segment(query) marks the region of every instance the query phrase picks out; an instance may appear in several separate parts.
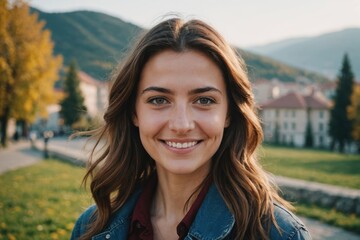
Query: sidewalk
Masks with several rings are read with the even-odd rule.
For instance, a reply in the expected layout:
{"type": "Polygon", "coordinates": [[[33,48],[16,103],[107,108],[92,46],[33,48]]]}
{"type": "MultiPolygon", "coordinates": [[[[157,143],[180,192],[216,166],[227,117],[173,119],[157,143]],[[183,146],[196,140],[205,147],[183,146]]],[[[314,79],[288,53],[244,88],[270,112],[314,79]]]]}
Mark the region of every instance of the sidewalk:
{"type": "MultiPolygon", "coordinates": [[[[21,142],[15,145],[10,146],[10,148],[0,150],[0,174],[14,169],[31,165],[42,160],[44,144],[42,141],[37,141],[36,146],[39,150],[31,149],[30,142],[21,142]]],[[[85,149],[83,148],[84,144],[84,140],[80,139],[69,141],[63,138],[51,140],[48,147],[50,155],[62,158],[63,160],[70,161],[77,164],[85,164],[91,146],[89,146],[85,149]]],[[[316,220],[300,217],[309,230],[314,240],[320,240],[324,239],[331,240],[360,240],[360,236],[336,227],[328,225],[316,220]]],[[[290,179],[289,180],[292,184],[296,184],[296,180],[290,179]]],[[[287,179],[281,179],[281,181],[287,181],[287,179]]]]}
{"type": "Polygon", "coordinates": [[[31,142],[26,141],[22,141],[15,144],[11,144],[8,148],[4,149],[0,149],[0,174],[4,173],[4,172],[16,169],[21,167],[25,167],[36,163],[42,160],[43,156],[43,153],[31,148],[30,143],[31,142]]]}

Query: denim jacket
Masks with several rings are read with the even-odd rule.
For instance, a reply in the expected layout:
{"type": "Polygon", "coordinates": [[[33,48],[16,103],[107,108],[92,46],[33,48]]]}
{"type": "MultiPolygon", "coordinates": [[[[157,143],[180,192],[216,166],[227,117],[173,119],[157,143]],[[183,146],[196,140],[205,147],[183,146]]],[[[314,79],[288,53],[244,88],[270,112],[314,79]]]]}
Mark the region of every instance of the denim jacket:
{"type": "MultiPolygon", "coordinates": [[[[186,237],[185,240],[221,240],[219,239],[231,240],[231,232],[234,226],[235,221],[234,217],[227,207],[214,183],[210,188],[201,206],[198,211],[186,237]]],[[[281,233],[278,232],[274,225],[270,227],[270,232],[269,236],[271,240],[277,240],[281,239],[292,240],[309,240],[311,237],[304,225],[296,216],[278,204],[274,204],[275,216],[277,223],[281,229],[281,233]]],[[[141,191],[139,189],[131,196],[120,210],[116,212],[105,229],[100,233],[92,237],[92,240],[123,240],[127,239],[129,227],[131,220],[131,216],[136,203],[141,191]]],[[[71,240],[76,240],[84,233],[96,206],[91,206],[80,216],[75,225],[72,233],[71,240]]]]}

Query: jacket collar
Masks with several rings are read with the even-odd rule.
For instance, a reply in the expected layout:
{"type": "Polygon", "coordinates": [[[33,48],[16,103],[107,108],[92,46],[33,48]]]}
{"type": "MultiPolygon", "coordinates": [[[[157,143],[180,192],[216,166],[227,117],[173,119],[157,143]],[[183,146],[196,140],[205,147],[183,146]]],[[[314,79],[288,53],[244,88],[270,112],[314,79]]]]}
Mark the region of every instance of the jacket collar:
{"type": "Polygon", "coordinates": [[[235,221],[234,217],[227,207],[226,203],[224,201],[215,185],[216,184],[212,184],[201,206],[198,211],[189,231],[188,236],[184,239],[200,239],[198,240],[207,239],[222,239],[230,233],[234,225],[235,221]]]}
{"type": "MultiPolygon", "coordinates": [[[[210,187],[201,206],[198,211],[186,237],[185,240],[196,239],[200,240],[211,239],[222,239],[230,233],[234,225],[235,221],[234,217],[227,207],[214,183],[210,187]]],[[[117,212],[103,232],[93,237],[93,239],[103,239],[104,235],[106,239],[109,239],[111,235],[121,239],[127,236],[132,213],[138,199],[142,190],[143,189],[138,189],[127,201],[123,207],[117,212]]]]}

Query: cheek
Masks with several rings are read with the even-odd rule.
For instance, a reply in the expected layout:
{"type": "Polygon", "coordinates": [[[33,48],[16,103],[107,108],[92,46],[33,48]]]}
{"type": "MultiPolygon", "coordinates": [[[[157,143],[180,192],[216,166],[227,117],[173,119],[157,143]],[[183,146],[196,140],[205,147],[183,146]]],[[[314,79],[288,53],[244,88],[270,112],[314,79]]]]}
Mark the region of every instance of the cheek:
{"type": "Polygon", "coordinates": [[[197,117],[197,121],[200,128],[210,137],[222,137],[224,131],[226,119],[226,115],[221,112],[222,113],[215,114],[211,113],[207,114],[202,114],[197,117]]]}
{"type": "Polygon", "coordinates": [[[139,109],[139,111],[137,115],[138,126],[139,128],[140,134],[149,135],[154,134],[160,130],[160,129],[164,124],[164,117],[161,116],[161,114],[155,114],[153,113],[155,112],[142,109],[139,109]]]}

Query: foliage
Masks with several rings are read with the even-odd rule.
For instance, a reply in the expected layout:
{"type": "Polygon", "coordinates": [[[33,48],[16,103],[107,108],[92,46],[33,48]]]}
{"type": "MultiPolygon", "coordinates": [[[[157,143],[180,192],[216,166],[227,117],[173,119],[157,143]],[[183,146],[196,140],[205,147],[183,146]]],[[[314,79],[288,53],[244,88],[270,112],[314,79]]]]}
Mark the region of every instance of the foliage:
{"type": "Polygon", "coordinates": [[[0,105],[1,127],[1,141],[4,146],[6,143],[6,137],[7,123],[10,118],[13,118],[27,122],[33,122],[38,112],[42,116],[46,116],[46,106],[50,103],[55,102],[53,87],[55,81],[58,77],[58,71],[62,62],[62,57],[53,57],[53,42],[51,41],[50,30],[43,30],[44,22],[39,22],[36,14],[30,14],[28,5],[20,0],[9,1],[7,0],[0,0],[0,68],[0,105]]]}
{"type": "Polygon", "coordinates": [[[352,127],[350,119],[348,118],[347,109],[351,103],[351,98],[354,80],[354,76],[352,72],[350,62],[347,54],[345,54],[343,60],[342,66],[338,78],[338,83],[334,102],[334,106],[331,110],[331,114],[329,126],[329,134],[332,138],[333,144],[338,143],[340,152],[344,152],[345,143],[351,141],[351,127],[352,127]]]}
{"type": "Polygon", "coordinates": [[[280,128],[279,123],[277,122],[275,123],[274,136],[274,144],[281,144],[280,128]]]}
{"type": "Polygon", "coordinates": [[[293,148],[270,146],[264,145],[264,147],[259,149],[262,164],[265,169],[273,174],[278,175],[323,183],[351,188],[360,189],[360,160],[359,155],[352,155],[336,153],[328,151],[320,150],[301,149],[293,148]]]}
{"type": "Polygon", "coordinates": [[[91,199],[90,194],[87,194],[81,186],[81,180],[84,174],[84,169],[67,164],[52,160],[46,160],[32,166],[6,173],[0,176],[0,217],[0,239],[47,239],[51,240],[62,239],[69,239],[75,221],[83,210],[91,204],[91,199]]]}
{"type": "Polygon", "coordinates": [[[358,146],[358,151],[360,154],[360,85],[357,85],[354,89],[353,93],[351,97],[351,104],[348,108],[348,117],[352,122],[352,127],[353,125],[352,131],[352,135],[353,139],[357,142],[358,146]]]}
{"type": "Polygon", "coordinates": [[[77,73],[77,69],[75,61],[70,64],[66,78],[64,82],[64,91],[65,95],[64,99],[60,102],[61,107],[60,114],[64,120],[65,125],[70,126],[81,120],[82,116],[86,115],[86,108],[84,105],[84,98],[82,95],[80,88],[80,81],[77,73]]]}
{"type": "Polygon", "coordinates": [[[306,124],[305,140],[305,147],[313,147],[313,131],[311,122],[309,117],[310,111],[309,109],[307,113],[308,114],[307,125],[306,124]]]}

